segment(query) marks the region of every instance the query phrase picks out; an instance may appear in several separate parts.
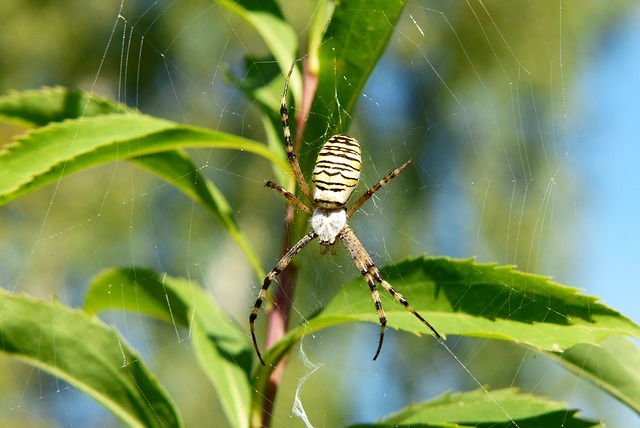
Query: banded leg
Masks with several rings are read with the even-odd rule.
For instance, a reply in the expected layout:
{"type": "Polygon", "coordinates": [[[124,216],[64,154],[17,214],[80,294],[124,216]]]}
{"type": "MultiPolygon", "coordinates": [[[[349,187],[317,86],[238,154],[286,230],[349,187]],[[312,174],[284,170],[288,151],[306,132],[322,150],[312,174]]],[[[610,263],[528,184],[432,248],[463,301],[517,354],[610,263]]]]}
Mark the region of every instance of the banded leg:
{"type": "Polygon", "coordinates": [[[311,209],[301,201],[296,196],[289,192],[281,186],[271,181],[266,181],[264,186],[273,189],[280,193],[290,204],[295,206],[310,215],[314,214],[311,209]]]}
{"type": "Polygon", "coordinates": [[[285,142],[285,147],[289,163],[290,163],[295,177],[302,192],[310,202],[314,202],[307,183],[305,180],[298,162],[291,139],[291,133],[289,125],[286,101],[287,94],[290,78],[295,67],[295,60],[292,63],[286,79],[280,109],[281,118],[285,142]]]}
{"type": "Polygon", "coordinates": [[[394,298],[429,328],[438,339],[442,340],[440,335],[431,324],[427,321],[410,305],[408,301],[387,282],[381,277],[380,272],[374,264],[371,258],[354,233],[347,224],[338,236],[347,248],[351,256],[370,288],[381,326],[379,344],[373,359],[376,360],[381,350],[382,345],[386,328],[386,318],[375,282],[383,286],[394,298]]]}
{"type": "Polygon", "coordinates": [[[382,179],[363,194],[354,204],[348,211],[347,216],[350,217],[368,200],[379,190],[388,183],[400,173],[406,167],[413,162],[413,159],[410,159],[402,165],[391,172],[382,179]]]}
{"type": "Polygon", "coordinates": [[[294,245],[278,262],[265,278],[261,289],[249,318],[250,329],[255,351],[262,365],[265,365],[258,347],[255,333],[254,324],[261,306],[265,298],[268,289],[273,279],[288,266],[294,257],[310,242],[318,236],[315,232],[310,232],[294,245]]]}

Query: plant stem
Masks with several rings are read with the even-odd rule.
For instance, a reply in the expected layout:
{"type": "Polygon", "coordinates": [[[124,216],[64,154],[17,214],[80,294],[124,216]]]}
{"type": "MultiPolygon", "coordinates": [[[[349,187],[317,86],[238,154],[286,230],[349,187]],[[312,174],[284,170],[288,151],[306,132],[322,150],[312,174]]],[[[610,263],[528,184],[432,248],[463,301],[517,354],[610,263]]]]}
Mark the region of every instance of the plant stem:
{"type": "MultiPolygon", "coordinates": [[[[292,305],[297,277],[297,270],[295,263],[291,263],[280,273],[278,286],[275,292],[273,305],[268,311],[268,321],[266,347],[270,348],[285,336],[287,329],[287,324],[292,305]]],[[[303,90],[301,107],[298,111],[296,122],[295,152],[300,153],[303,132],[310,108],[318,84],[318,76],[309,72],[307,62],[303,61],[303,90]]],[[[270,376],[265,395],[262,413],[262,426],[269,428],[277,392],[288,357],[284,357],[279,361],[277,366],[270,376]]],[[[294,223],[294,206],[288,205],[285,220],[285,228],[282,242],[281,257],[285,254],[291,246],[292,227],[294,223]]]]}
{"type": "MultiPolygon", "coordinates": [[[[297,274],[297,269],[292,262],[279,276],[279,283],[275,293],[273,306],[268,310],[268,321],[266,345],[268,350],[286,334],[288,317],[291,310],[297,274]]],[[[286,357],[279,361],[278,365],[275,370],[271,373],[265,396],[263,411],[263,427],[269,427],[277,390],[280,383],[284,367],[287,361],[286,357]]],[[[291,236],[291,228],[293,221],[293,207],[288,205],[285,223],[285,229],[281,254],[285,254],[290,246],[291,236]]]]}

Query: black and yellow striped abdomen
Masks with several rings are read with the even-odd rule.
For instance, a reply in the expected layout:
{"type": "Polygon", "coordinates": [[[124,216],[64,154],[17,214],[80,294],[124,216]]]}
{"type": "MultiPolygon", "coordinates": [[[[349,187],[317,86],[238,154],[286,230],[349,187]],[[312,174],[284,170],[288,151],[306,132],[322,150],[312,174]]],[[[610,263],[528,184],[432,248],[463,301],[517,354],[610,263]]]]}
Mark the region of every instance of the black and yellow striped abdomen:
{"type": "Polygon", "coordinates": [[[345,134],[339,134],[330,138],[320,150],[313,173],[312,180],[315,186],[314,199],[318,206],[325,208],[339,208],[345,205],[358,184],[361,168],[361,150],[357,140],[345,134]]]}

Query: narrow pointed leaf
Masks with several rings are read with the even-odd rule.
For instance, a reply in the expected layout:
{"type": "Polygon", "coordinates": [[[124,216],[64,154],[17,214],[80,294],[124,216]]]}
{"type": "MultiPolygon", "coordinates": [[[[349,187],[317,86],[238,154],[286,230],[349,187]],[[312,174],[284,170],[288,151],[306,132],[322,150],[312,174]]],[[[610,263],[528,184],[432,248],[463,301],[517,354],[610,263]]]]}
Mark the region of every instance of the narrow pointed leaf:
{"type": "Polygon", "coordinates": [[[578,344],[561,353],[555,353],[551,354],[560,364],[602,388],[640,415],[640,373],[638,369],[640,365],[640,349],[630,340],[621,336],[614,336],[597,345],[591,344],[578,344]]]}
{"type": "Polygon", "coordinates": [[[27,133],[14,143],[5,147],[0,152],[0,203],[4,203],[33,189],[58,180],[71,173],[87,167],[86,163],[77,161],[78,157],[91,153],[106,146],[113,146],[113,160],[124,159],[117,153],[117,142],[134,138],[171,128],[171,122],[136,114],[112,114],[101,116],[55,123],[27,133]]]}
{"type": "Polygon", "coordinates": [[[567,404],[532,395],[520,393],[514,388],[492,391],[477,390],[463,393],[447,393],[432,400],[409,406],[373,424],[350,426],[356,428],[391,426],[398,427],[502,427],[541,428],[561,426],[567,428],[584,428],[600,426],[599,422],[590,421],[576,416],[577,410],[565,409],[567,404]]]}
{"type": "Polygon", "coordinates": [[[61,122],[67,119],[83,117],[88,117],[105,114],[131,112],[136,111],[121,104],[116,103],[109,99],[101,97],[82,91],[60,87],[23,91],[13,91],[5,96],[0,97],[0,121],[11,123],[21,126],[38,127],[54,122],[61,122]]]}
{"type": "Polygon", "coordinates": [[[160,277],[151,271],[142,269],[115,269],[104,272],[93,281],[85,301],[85,307],[88,312],[93,313],[105,310],[133,310],[183,327],[190,331],[196,355],[203,369],[218,392],[219,398],[227,416],[234,427],[243,427],[248,425],[250,389],[248,377],[253,360],[253,351],[248,342],[246,334],[225,314],[216,306],[211,298],[206,292],[187,281],[166,276],[160,277]]]}
{"type": "MultiPolygon", "coordinates": [[[[520,272],[510,267],[476,263],[471,260],[458,260],[423,257],[404,261],[382,270],[382,276],[398,291],[443,335],[451,334],[505,340],[530,346],[537,350],[559,352],[580,343],[597,344],[608,337],[621,334],[640,338],[640,327],[618,312],[598,302],[597,298],[579,293],[579,290],[554,283],[545,277],[520,272]]],[[[268,352],[267,359],[273,364],[302,336],[321,329],[348,322],[361,321],[379,324],[368,286],[361,277],[350,282],[318,313],[310,317],[308,322],[293,329],[268,352]]],[[[387,328],[404,330],[418,335],[431,334],[428,329],[400,304],[390,297],[379,287],[387,320],[387,328]]]]}
{"type": "Polygon", "coordinates": [[[50,303],[42,302],[27,296],[11,294],[0,288],[0,350],[21,359],[61,378],[86,393],[111,411],[130,427],[181,427],[181,421],[169,397],[149,371],[139,355],[115,331],[98,320],[81,311],[68,308],[55,301],[50,303]]]}
{"type": "MultiPolygon", "coordinates": [[[[525,344],[540,350],[561,351],[579,343],[597,343],[610,336],[620,334],[640,337],[640,327],[616,311],[598,302],[597,298],[579,293],[579,290],[554,283],[545,277],[520,272],[510,267],[499,267],[493,264],[482,264],[469,260],[453,260],[446,258],[420,258],[401,262],[383,271],[382,275],[441,333],[499,339],[525,344]]],[[[346,285],[335,297],[309,324],[326,323],[332,319],[343,321],[356,320],[378,323],[366,283],[360,278],[346,285]]],[[[403,307],[381,291],[386,297],[383,301],[389,327],[420,334],[429,333],[428,329],[403,307]]]]}
{"type": "Polygon", "coordinates": [[[304,141],[309,144],[313,143],[315,148],[301,161],[303,171],[310,171],[321,144],[325,141],[326,136],[342,132],[348,132],[350,119],[353,115],[357,101],[362,95],[362,91],[371,73],[385,51],[405,4],[404,0],[345,0],[335,3],[335,8],[317,53],[312,53],[312,58],[319,57],[319,68],[318,85],[311,109],[313,113],[308,118],[304,133],[304,141]]]}
{"type": "Polygon", "coordinates": [[[293,60],[297,49],[297,39],[296,34],[292,26],[284,19],[278,3],[273,0],[212,0],[226,8],[248,23],[258,32],[269,49],[270,53],[276,58],[283,72],[288,70],[289,66],[293,60]]]}
{"type": "Polygon", "coordinates": [[[164,120],[140,114],[110,114],[51,124],[28,133],[15,143],[0,151],[0,205],[43,186],[57,181],[74,172],[110,162],[186,147],[205,147],[223,149],[245,150],[264,157],[287,168],[286,161],[272,154],[264,145],[228,134],[199,128],[183,126],[164,120]]]}
{"type": "Polygon", "coordinates": [[[74,172],[111,162],[128,159],[166,180],[207,209],[227,230],[249,259],[259,277],[264,275],[261,265],[251,246],[238,228],[227,200],[214,184],[205,179],[181,147],[204,146],[251,151],[275,161],[286,168],[282,156],[274,155],[262,144],[220,133],[180,126],[171,122],[142,115],[122,105],[78,91],[61,88],[45,89],[35,91],[15,92],[0,98],[0,120],[31,126],[44,126],[23,136],[15,143],[0,152],[0,205],[58,180],[74,172]]]}

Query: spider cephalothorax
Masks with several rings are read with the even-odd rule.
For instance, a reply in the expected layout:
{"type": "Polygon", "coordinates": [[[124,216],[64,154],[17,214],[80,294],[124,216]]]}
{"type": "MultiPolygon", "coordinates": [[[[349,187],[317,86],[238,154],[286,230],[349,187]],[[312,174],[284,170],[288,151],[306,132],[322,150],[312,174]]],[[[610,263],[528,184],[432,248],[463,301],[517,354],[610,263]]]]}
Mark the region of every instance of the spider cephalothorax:
{"type": "Polygon", "coordinates": [[[324,144],[319,153],[315,165],[312,178],[314,186],[313,197],[301,171],[291,140],[286,99],[289,79],[296,63],[293,63],[285,82],[280,111],[284,135],[286,152],[297,182],[302,192],[309,201],[311,206],[304,203],[297,197],[276,183],[267,180],[265,185],[279,192],[289,202],[311,216],[311,231],[292,247],[288,251],[266,277],[249,318],[251,334],[256,354],[264,366],[255,335],[254,323],[269,286],[273,279],[289,265],[292,260],[308,243],[317,237],[322,247],[322,254],[339,240],[344,244],[357,267],[369,286],[381,326],[380,337],[374,360],[378,357],[382,346],[387,322],[377,288],[376,283],[380,284],[400,303],[422,322],[440,339],[440,334],[420,315],[416,312],[404,297],[385,281],[369,255],[347,223],[348,219],[376,192],[400,173],[412,160],[408,161],[390,173],[368,190],[347,210],[346,205],[353,193],[359,181],[361,168],[361,150],[358,141],[349,135],[343,134],[334,135],[324,144]]]}

